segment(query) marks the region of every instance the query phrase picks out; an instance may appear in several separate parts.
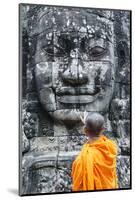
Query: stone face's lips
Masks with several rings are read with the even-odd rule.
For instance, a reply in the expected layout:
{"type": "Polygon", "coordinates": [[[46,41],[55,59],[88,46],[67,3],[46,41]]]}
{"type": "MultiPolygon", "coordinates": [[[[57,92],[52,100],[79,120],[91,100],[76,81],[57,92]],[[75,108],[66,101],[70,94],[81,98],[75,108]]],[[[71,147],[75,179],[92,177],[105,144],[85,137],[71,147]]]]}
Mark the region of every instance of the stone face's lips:
{"type": "Polygon", "coordinates": [[[58,97],[58,101],[62,103],[71,104],[85,104],[90,103],[96,100],[99,94],[95,94],[97,95],[65,95],[58,97]]]}
{"type": "Polygon", "coordinates": [[[102,86],[96,85],[96,89],[92,84],[92,87],[68,87],[56,88],[56,93],[58,96],[67,95],[77,95],[75,96],[82,95],[93,95],[91,96],[98,94],[100,91],[100,87],[102,86]]]}

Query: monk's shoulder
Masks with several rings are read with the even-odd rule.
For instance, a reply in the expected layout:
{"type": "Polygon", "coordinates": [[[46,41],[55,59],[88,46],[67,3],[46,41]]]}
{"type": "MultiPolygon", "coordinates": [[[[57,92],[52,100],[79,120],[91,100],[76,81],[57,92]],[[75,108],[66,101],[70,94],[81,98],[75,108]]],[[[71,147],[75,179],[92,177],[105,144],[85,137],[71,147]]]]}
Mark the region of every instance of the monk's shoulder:
{"type": "Polygon", "coordinates": [[[117,143],[115,139],[111,138],[107,138],[107,141],[108,145],[111,149],[112,151],[113,149],[113,152],[117,153],[118,149],[117,143]]]}
{"type": "Polygon", "coordinates": [[[117,143],[115,139],[109,138],[108,137],[108,142],[112,145],[117,148],[117,143]]]}

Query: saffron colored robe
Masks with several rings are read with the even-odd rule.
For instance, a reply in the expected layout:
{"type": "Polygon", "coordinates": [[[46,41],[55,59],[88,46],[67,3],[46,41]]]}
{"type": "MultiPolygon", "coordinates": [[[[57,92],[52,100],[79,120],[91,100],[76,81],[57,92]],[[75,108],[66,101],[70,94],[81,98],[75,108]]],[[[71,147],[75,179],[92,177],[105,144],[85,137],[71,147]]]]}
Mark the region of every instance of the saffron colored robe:
{"type": "Polygon", "coordinates": [[[71,178],[72,176],[72,191],[81,191],[94,190],[113,189],[118,188],[116,166],[117,147],[115,143],[116,142],[114,142],[103,135],[101,135],[97,140],[91,143],[86,142],[83,146],[81,151],[74,161],[72,165],[71,178]]]}

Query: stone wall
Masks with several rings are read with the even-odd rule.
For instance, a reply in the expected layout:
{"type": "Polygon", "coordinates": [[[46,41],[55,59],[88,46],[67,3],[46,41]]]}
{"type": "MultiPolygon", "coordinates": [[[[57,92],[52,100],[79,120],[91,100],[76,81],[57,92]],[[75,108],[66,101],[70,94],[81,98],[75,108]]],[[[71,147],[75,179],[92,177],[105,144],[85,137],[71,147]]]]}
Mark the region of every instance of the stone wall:
{"type": "MultiPolygon", "coordinates": [[[[61,35],[73,26],[80,27],[79,31],[75,30],[72,35],[75,34],[76,38],[82,38],[81,42],[81,56],[76,58],[81,62],[86,59],[82,67],[86,66],[86,71],[91,66],[97,68],[96,75],[90,75],[91,77],[95,76],[95,84],[97,92],[100,84],[103,91],[108,91],[108,96],[102,95],[98,101],[91,106],[84,107],[81,103],[85,100],[67,97],[67,102],[66,109],[79,109],[79,113],[83,113],[85,110],[90,112],[93,111],[103,113],[106,123],[106,129],[105,134],[116,141],[118,145],[118,150],[117,167],[119,182],[119,188],[130,188],[130,96],[130,30],[131,24],[129,11],[92,9],[54,7],[50,7],[39,5],[32,5],[22,4],[20,7],[20,23],[22,48],[21,46],[22,62],[22,127],[21,131],[22,139],[22,153],[21,174],[22,178],[20,194],[71,192],[71,166],[73,161],[81,149],[87,139],[82,130],[83,126],[82,122],[73,119],[69,119],[65,122],[55,119],[61,117],[61,114],[53,115],[55,111],[65,109],[64,105],[56,97],[56,106],[54,112],[54,105],[52,94],[54,93],[46,92],[54,89],[51,85],[54,80],[57,83],[56,77],[62,77],[63,81],[60,86],[64,88],[65,86],[72,85],[73,92],[69,89],[72,94],[77,86],[77,91],[85,93],[81,87],[86,80],[86,74],[84,73],[82,78],[76,80],[60,74],[56,75],[59,71],[63,70],[63,65],[64,59],[69,59],[69,52],[73,47],[66,44],[67,57],[60,52],[56,52],[53,45],[53,54],[51,49],[46,48],[47,54],[40,55],[40,48],[44,34],[40,34],[45,26],[46,41],[47,36],[50,37],[48,31],[52,25],[61,35]],[[95,37],[96,45],[102,44],[102,48],[94,50],[88,57],[85,46],[88,41],[83,39],[87,37],[87,30],[85,33],[85,28],[90,26],[95,30],[101,29],[95,37]],[[109,71],[109,70],[102,74],[106,67],[106,62],[110,64],[115,70],[109,71]],[[60,22],[63,15],[63,23],[68,25],[62,29],[60,22]],[[104,52],[107,48],[103,40],[105,40],[111,51],[104,52]],[[105,53],[105,58],[102,55],[94,56],[98,52],[105,53]],[[45,63],[48,63],[47,71],[44,70],[45,63]],[[78,18],[81,16],[85,16],[86,21],[78,18]],[[101,32],[105,39],[99,39],[101,32]],[[93,21],[89,23],[89,14],[93,21]],[[47,19],[42,20],[40,19],[47,15],[47,19]],[[103,88],[108,85],[109,91],[103,88]],[[64,12],[66,13],[67,19],[64,19],[64,12]],[[68,26],[69,22],[75,22],[68,26]],[[103,101],[104,96],[106,96],[106,100],[103,101]],[[96,26],[90,24],[94,22],[96,26]],[[111,89],[114,93],[109,93],[111,89]],[[65,81],[64,77],[69,78],[65,81]],[[104,33],[104,25],[106,29],[104,33]],[[73,19],[70,19],[71,15],[73,19]],[[103,80],[103,74],[105,77],[103,80]]],[[[73,111],[71,118],[77,117],[76,112],[73,111]]],[[[74,59],[66,61],[72,63],[74,59]]],[[[55,38],[52,43],[56,43],[55,38]]],[[[96,69],[92,69],[91,73],[96,69]]],[[[90,98],[88,96],[85,101],[90,98]]]]}

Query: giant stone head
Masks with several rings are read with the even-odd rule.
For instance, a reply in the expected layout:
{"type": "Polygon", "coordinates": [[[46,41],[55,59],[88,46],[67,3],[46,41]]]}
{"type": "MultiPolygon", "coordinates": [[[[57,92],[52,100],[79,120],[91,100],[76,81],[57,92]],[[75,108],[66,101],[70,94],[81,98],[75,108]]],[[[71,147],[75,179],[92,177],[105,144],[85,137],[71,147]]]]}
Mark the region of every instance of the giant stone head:
{"type": "Polygon", "coordinates": [[[75,123],[80,120],[80,115],[85,111],[99,111],[97,112],[107,111],[112,96],[114,84],[115,61],[114,56],[114,46],[113,23],[112,15],[111,11],[107,11],[103,14],[101,16],[91,10],[73,8],[75,9],[63,8],[56,8],[58,7],[45,10],[43,14],[38,16],[38,31],[35,59],[35,77],[40,101],[44,109],[53,119],[67,123],[75,123]]]}

